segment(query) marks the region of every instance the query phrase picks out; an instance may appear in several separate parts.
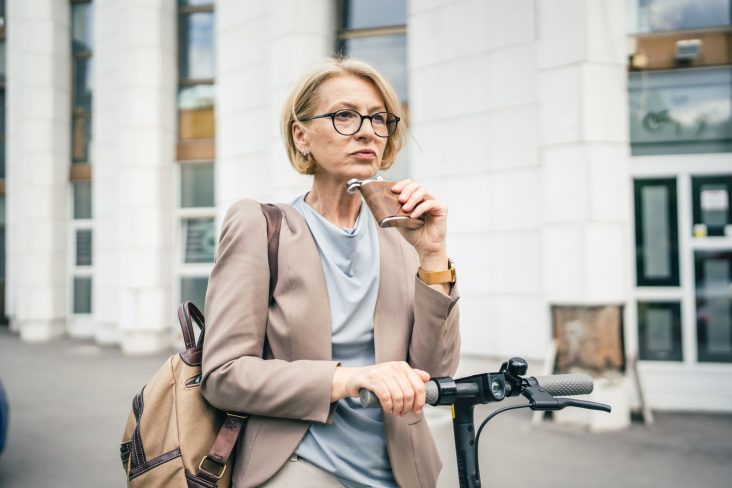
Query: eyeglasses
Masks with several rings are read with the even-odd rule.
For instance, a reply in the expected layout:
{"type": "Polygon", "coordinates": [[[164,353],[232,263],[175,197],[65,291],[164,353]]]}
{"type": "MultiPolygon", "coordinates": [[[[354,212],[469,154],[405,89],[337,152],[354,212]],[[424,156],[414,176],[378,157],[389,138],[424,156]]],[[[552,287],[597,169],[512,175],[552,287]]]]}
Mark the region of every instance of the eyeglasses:
{"type": "Polygon", "coordinates": [[[375,135],[384,138],[391,136],[394,132],[401,118],[389,112],[379,112],[372,115],[362,115],[357,111],[349,109],[344,109],[336,112],[317,115],[301,119],[303,122],[321,118],[331,118],[334,128],[339,134],[347,136],[355,134],[360,130],[365,119],[370,120],[375,135]]]}

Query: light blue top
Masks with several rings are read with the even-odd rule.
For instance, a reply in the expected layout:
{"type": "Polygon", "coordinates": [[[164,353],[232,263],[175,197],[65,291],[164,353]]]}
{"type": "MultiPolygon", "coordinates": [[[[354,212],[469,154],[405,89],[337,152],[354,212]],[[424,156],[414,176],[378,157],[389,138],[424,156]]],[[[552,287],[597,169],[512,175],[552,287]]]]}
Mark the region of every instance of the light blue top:
{"type": "MultiPolygon", "coordinates": [[[[359,366],[375,364],[373,321],[379,283],[380,256],[376,223],[367,206],[362,204],[354,228],[350,229],[339,228],[324,218],[305,202],[302,195],[291,204],[304,216],[318,247],[327,287],[332,319],[332,358],[345,366],[359,366]]],[[[396,487],[386,446],[383,411],[377,408],[363,409],[357,399],[346,398],[338,402],[331,424],[313,423],[295,453],[315,465],[337,476],[344,485],[350,488],[374,487],[396,487]]]]}

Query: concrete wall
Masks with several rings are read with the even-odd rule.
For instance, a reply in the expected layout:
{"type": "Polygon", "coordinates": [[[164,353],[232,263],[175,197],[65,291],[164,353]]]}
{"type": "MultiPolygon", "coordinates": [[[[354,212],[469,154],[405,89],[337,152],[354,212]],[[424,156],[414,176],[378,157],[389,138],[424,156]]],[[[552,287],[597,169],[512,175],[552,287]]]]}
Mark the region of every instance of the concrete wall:
{"type": "Polygon", "coordinates": [[[412,175],[421,180],[450,204],[450,252],[458,262],[462,291],[463,351],[468,355],[504,357],[519,354],[535,359],[543,358],[551,332],[549,305],[559,303],[583,304],[622,303],[628,298],[630,285],[627,268],[630,245],[625,226],[628,218],[627,131],[624,44],[624,6],[622,2],[581,0],[541,2],[526,0],[513,2],[456,0],[436,2],[410,1],[408,25],[411,127],[421,149],[411,153],[412,175]]]}

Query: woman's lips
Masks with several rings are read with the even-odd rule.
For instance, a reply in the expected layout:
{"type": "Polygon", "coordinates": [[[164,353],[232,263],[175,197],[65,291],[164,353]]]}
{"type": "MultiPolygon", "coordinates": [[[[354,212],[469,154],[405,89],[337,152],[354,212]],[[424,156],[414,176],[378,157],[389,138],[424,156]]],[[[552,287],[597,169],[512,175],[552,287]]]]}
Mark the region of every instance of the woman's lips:
{"type": "Polygon", "coordinates": [[[358,159],[371,160],[375,159],[376,156],[374,152],[366,150],[362,151],[358,151],[351,153],[351,157],[352,156],[358,159]]]}

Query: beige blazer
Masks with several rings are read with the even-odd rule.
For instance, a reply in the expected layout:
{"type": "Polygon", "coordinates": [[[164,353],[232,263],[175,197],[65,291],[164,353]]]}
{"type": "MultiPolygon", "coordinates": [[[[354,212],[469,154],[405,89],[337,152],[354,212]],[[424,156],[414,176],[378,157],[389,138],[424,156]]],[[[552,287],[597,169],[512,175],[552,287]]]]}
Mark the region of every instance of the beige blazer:
{"type": "MultiPolygon", "coordinates": [[[[211,404],[222,410],[252,414],[238,446],[232,479],[237,488],[253,487],[264,483],[280,469],[295,450],[312,422],[329,422],[336,405],[330,401],[332,379],[337,362],[331,358],[331,317],[326,284],[316,244],[303,217],[290,206],[280,205],[283,214],[278,257],[278,280],[272,303],[268,306],[268,268],[266,234],[266,223],[257,201],[243,200],[231,206],[225,217],[206,297],[206,337],[203,352],[202,393],[211,404]]],[[[416,278],[418,260],[415,250],[393,229],[379,229],[380,277],[374,321],[376,362],[402,360],[435,376],[453,375],[457,367],[460,347],[458,296],[455,285],[447,297],[416,278]]],[[[401,487],[434,487],[442,465],[424,417],[411,414],[404,417],[385,415],[386,440],[394,476],[401,487]]]]}

